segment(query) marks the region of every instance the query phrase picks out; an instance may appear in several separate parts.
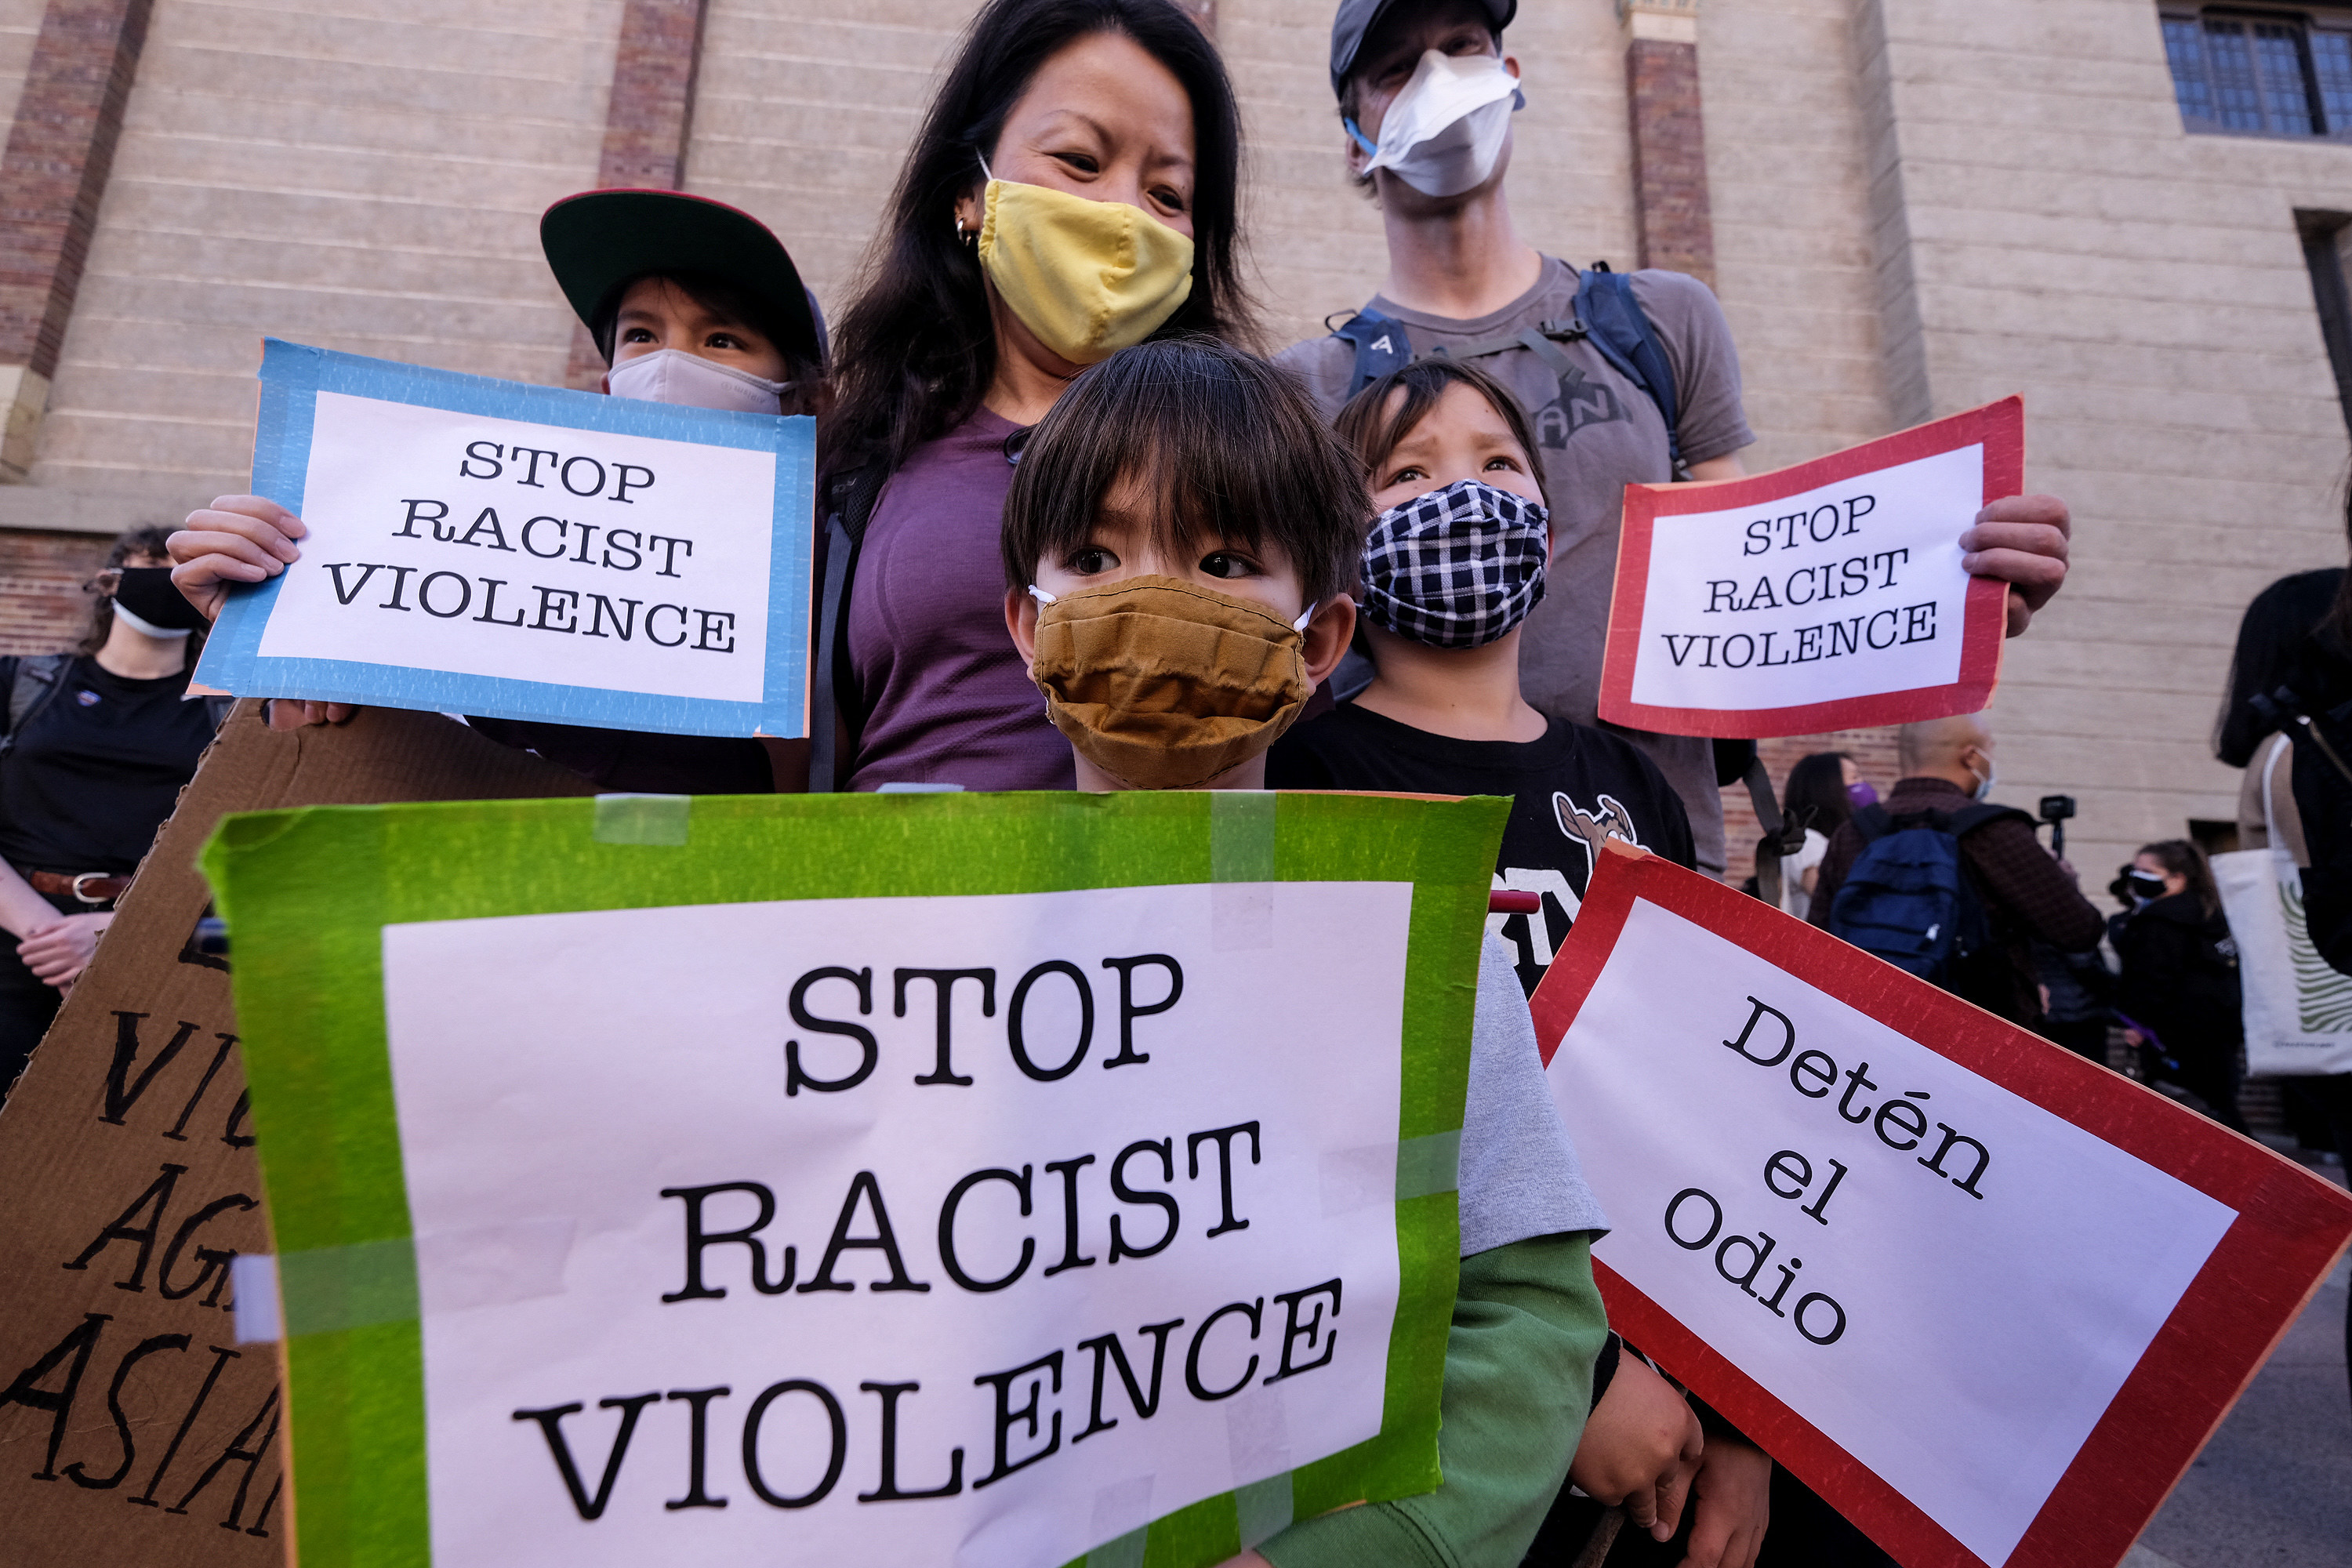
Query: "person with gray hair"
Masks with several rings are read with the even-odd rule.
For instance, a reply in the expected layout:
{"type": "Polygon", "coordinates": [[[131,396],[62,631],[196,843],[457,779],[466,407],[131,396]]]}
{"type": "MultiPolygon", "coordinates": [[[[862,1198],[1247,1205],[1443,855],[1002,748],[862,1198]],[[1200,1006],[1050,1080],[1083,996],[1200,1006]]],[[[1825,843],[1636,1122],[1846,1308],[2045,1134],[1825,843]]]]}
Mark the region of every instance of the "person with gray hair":
{"type": "Polygon", "coordinates": [[[1962,940],[1943,973],[1928,976],[1950,992],[2027,1027],[2032,1027],[2043,1012],[2029,945],[2036,938],[2064,952],[2095,948],[2105,929],[2100,912],[2082,895],[2072,872],[2041,846],[2026,812],[1986,805],[1997,781],[1993,737],[1982,714],[1954,716],[1904,725],[1897,735],[1900,778],[1885,802],[1860,810],[1832,836],[1822,860],[1808,919],[1812,923],[1854,941],[1868,912],[1859,909],[1866,887],[1854,874],[1872,845],[1890,834],[1922,827],[1956,838],[1963,915],[1971,905],[1981,918],[1980,937],[1972,945],[1962,940]]]}

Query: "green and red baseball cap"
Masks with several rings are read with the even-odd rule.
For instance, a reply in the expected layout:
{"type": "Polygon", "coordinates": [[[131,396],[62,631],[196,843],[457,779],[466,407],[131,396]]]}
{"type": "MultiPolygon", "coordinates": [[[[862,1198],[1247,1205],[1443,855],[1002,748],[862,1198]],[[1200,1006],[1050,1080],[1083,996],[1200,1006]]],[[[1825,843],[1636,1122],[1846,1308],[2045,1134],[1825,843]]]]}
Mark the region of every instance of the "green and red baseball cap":
{"type": "Polygon", "coordinates": [[[648,274],[698,274],[717,278],[741,290],[755,305],[753,325],[789,357],[821,364],[826,361],[826,332],[820,310],[785,248],[767,226],[737,207],[671,190],[606,189],[581,193],[557,201],[541,216],[541,235],[545,258],[570,304],[600,344],[604,344],[627,285],[648,274]]]}

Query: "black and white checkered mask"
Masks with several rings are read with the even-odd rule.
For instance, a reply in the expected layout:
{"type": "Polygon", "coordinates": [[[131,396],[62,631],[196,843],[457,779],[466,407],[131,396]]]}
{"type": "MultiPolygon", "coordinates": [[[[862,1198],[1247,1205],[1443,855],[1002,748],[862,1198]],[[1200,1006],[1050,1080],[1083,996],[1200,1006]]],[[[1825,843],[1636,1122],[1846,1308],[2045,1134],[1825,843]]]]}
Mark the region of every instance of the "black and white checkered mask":
{"type": "Polygon", "coordinates": [[[1472,479],[1415,497],[1376,519],[1363,553],[1364,614],[1374,624],[1407,639],[1439,647],[1467,648],[1492,643],[1520,623],[1542,598],[1549,551],[1547,507],[1472,479]]]}

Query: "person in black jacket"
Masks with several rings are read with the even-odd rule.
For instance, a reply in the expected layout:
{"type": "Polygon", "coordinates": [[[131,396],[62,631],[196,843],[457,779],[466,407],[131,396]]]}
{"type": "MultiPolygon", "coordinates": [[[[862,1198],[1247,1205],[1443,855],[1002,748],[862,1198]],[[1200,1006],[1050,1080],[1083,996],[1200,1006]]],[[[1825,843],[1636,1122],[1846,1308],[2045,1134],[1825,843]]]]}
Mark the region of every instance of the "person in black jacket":
{"type": "Polygon", "coordinates": [[[116,905],[226,710],[226,700],[188,700],[186,689],[204,622],[172,585],[163,529],[134,529],[117,539],[104,568],[86,586],[97,597],[88,635],[74,650],[0,659],[0,923],[12,940],[0,940],[0,1100],[5,1096],[59,1008],[63,995],[90,961],[116,905]]]}
{"type": "Polygon", "coordinates": [[[2175,839],[2145,846],[2125,870],[2124,888],[2136,907],[2112,922],[2110,937],[2123,963],[2116,1008],[2126,1021],[2126,1039],[2156,1065],[2151,1076],[2168,1079],[2199,1097],[2213,1118],[2242,1134],[2247,1130],[2237,1106],[2242,1028],[2236,952],[2203,852],[2189,841],[2175,839]]]}

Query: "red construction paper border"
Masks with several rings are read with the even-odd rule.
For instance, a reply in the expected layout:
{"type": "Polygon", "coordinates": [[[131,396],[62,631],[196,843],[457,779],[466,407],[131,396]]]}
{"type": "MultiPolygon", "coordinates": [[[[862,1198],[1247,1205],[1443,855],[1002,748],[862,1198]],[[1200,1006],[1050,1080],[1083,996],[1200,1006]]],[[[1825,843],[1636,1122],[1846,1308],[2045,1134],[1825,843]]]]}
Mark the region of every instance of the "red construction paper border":
{"type": "Polygon", "coordinates": [[[2023,482],[2022,398],[2013,396],[1780,470],[1734,479],[1691,484],[1627,486],[1599,702],[1599,716],[1612,722],[1660,733],[1733,739],[1797,735],[1920,721],[1982,710],[1997,685],[2006,616],[2007,584],[1985,576],[1971,580],[1964,603],[1961,659],[1958,680],[1948,685],[1763,710],[1691,709],[1642,704],[1633,699],[1635,658],[1641,641],[1650,562],[1658,519],[1761,505],[1853,477],[1981,443],[1985,450],[1983,501],[2021,494],[2023,482]]]}
{"type": "MultiPolygon", "coordinates": [[[[1637,898],[1688,919],[1927,1047],[2232,1207],[2239,1215],[2113,1400],[2003,1568],[2095,1568],[2118,1563],[2317,1286],[2352,1233],[2352,1196],[2275,1153],[2147,1089],[1960,1000],[1763,902],[1656,857],[1612,842],[1599,859],[1570,933],[1530,1003],[1547,1066],[1611,957],[1637,898]]],[[[1594,1266],[1613,1324],[1909,1568],[1984,1568],[1981,1560],[1885,1482],[1597,1258],[1594,1266]]]]}

